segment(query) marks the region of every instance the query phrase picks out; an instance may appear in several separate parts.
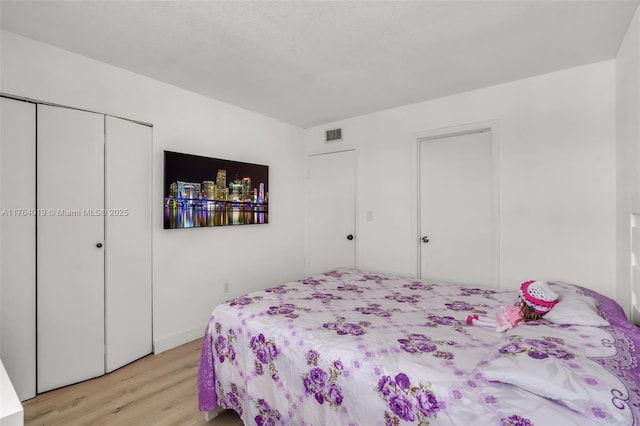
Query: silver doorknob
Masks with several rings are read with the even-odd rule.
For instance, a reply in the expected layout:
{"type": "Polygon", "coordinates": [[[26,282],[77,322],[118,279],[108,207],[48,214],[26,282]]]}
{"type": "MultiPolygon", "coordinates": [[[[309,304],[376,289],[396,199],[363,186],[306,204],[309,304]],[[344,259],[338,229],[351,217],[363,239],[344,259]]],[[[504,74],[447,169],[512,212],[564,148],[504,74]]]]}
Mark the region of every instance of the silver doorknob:
{"type": "Polygon", "coordinates": [[[422,239],[421,239],[423,243],[428,243],[430,241],[428,236],[423,236],[422,239]]]}

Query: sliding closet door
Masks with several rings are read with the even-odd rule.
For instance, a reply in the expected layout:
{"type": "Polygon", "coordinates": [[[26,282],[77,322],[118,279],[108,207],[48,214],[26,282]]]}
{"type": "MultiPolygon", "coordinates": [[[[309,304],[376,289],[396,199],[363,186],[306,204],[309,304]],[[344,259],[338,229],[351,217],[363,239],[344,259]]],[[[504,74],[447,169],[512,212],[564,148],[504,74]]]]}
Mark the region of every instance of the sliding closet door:
{"type": "Polygon", "coordinates": [[[104,218],[101,213],[104,208],[104,115],[70,109],[37,105],[37,208],[47,213],[37,218],[37,337],[38,393],[104,374],[104,246],[104,218]]]}
{"type": "Polygon", "coordinates": [[[107,213],[106,218],[106,289],[105,294],[106,324],[106,372],[110,372],[152,352],[152,302],[151,279],[152,268],[151,257],[151,188],[151,158],[152,128],[125,120],[106,116],[106,145],[105,157],[106,179],[105,184],[107,213]]]}

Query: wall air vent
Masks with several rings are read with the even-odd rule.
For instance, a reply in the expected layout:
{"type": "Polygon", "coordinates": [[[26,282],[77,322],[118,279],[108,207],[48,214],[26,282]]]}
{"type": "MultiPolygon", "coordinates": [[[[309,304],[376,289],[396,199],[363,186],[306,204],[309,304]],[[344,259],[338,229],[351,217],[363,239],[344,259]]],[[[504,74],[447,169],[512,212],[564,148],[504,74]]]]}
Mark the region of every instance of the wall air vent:
{"type": "Polygon", "coordinates": [[[330,129],[325,131],[325,143],[330,143],[340,141],[342,140],[342,130],[341,128],[337,128],[335,129],[330,129]]]}

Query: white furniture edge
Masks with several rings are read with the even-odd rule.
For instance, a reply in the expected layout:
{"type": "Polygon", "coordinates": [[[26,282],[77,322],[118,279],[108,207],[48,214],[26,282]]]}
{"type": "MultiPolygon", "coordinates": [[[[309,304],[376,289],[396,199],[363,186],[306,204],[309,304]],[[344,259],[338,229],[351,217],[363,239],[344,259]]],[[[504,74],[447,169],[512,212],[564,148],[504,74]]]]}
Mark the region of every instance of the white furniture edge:
{"type": "Polygon", "coordinates": [[[24,423],[24,416],[23,407],[14,388],[1,360],[0,361],[0,426],[22,426],[24,423]]]}

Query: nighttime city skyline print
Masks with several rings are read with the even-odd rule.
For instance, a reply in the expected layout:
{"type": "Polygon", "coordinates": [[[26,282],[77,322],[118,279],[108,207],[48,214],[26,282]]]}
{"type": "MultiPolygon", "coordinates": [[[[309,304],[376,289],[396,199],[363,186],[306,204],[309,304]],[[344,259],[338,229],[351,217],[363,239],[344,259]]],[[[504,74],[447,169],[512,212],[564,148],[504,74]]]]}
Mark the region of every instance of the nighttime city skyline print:
{"type": "Polygon", "coordinates": [[[269,170],[268,166],[167,151],[164,151],[164,183],[163,187],[164,197],[164,229],[190,228],[268,223],[268,201],[269,197],[268,178],[269,170]]]}

